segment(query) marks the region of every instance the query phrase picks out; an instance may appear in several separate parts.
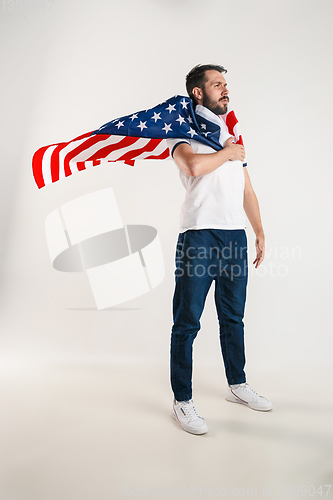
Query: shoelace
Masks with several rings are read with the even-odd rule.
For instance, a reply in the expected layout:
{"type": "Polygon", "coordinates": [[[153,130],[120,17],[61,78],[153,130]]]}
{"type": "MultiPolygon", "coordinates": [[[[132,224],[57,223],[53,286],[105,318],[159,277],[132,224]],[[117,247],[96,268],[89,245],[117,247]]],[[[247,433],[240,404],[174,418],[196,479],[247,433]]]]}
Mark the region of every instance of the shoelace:
{"type": "Polygon", "coordinates": [[[257,396],[257,397],[261,397],[258,393],[251,388],[247,383],[244,383],[244,386],[242,383],[241,385],[249,394],[257,396]]]}
{"type": "Polygon", "coordinates": [[[197,412],[192,401],[193,400],[191,400],[184,402],[181,406],[181,408],[183,408],[187,417],[191,419],[194,418],[202,418],[197,412]]]}

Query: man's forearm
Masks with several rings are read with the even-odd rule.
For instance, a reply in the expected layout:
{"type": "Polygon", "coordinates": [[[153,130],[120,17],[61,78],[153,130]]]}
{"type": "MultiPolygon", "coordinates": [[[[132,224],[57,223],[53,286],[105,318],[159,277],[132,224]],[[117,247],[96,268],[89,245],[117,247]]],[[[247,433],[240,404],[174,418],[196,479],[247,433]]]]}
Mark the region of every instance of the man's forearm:
{"type": "Polygon", "coordinates": [[[187,166],[189,171],[187,175],[194,176],[202,176],[207,174],[215,170],[222,165],[228,161],[229,161],[230,157],[228,149],[227,148],[219,151],[215,153],[205,154],[194,154],[188,162],[187,166]]]}
{"type": "Polygon", "coordinates": [[[206,154],[198,154],[194,153],[192,148],[189,144],[181,143],[174,151],[173,157],[177,165],[190,177],[195,177],[205,175],[215,170],[227,161],[244,160],[245,156],[244,146],[232,143],[232,138],[227,140],[223,149],[217,152],[206,154]]]}
{"type": "Polygon", "coordinates": [[[252,188],[244,192],[244,201],[243,205],[248,219],[250,222],[254,232],[256,236],[260,236],[264,234],[261,220],[258,200],[255,193],[252,188]]]}

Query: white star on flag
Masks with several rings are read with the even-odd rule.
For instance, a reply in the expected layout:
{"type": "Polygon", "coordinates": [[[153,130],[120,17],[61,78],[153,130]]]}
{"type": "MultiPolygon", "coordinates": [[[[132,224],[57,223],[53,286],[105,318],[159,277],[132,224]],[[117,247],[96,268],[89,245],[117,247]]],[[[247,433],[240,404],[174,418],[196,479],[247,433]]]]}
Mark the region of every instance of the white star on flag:
{"type": "Polygon", "coordinates": [[[203,130],[206,130],[206,124],[201,123],[203,124],[200,125],[203,130]]]}
{"type": "Polygon", "coordinates": [[[187,109],[187,107],[189,103],[184,100],[186,99],[184,99],[180,102],[182,105],[183,109],[187,109]]]}
{"type": "Polygon", "coordinates": [[[137,114],[134,114],[130,117],[132,121],[136,118],[138,118],[137,114]]]}
{"type": "Polygon", "coordinates": [[[188,116],[188,122],[192,124],[193,122],[192,118],[190,117],[192,116],[188,116]]]}
{"type": "Polygon", "coordinates": [[[154,115],[151,119],[155,120],[155,124],[159,118],[160,119],[161,119],[160,114],[162,113],[158,113],[154,112],[154,115]]]}
{"type": "Polygon", "coordinates": [[[180,115],[179,114],[179,118],[175,121],[179,121],[180,125],[183,123],[185,123],[185,119],[180,115]]]}
{"type": "Polygon", "coordinates": [[[165,123],[163,124],[166,126],[161,129],[164,130],[165,130],[166,134],[170,131],[172,131],[171,127],[172,126],[165,123]]]}
{"type": "Polygon", "coordinates": [[[188,133],[192,136],[190,137],[193,138],[193,136],[197,134],[196,133],[190,126],[190,131],[186,132],[188,133]]]}
{"type": "Polygon", "coordinates": [[[144,122],[140,121],[140,123],[137,127],[141,129],[141,133],[143,129],[146,128],[147,128],[146,123],[147,122],[144,122]]]}
{"type": "Polygon", "coordinates": [[[169,106],[165,109],[169,111],[169,113],[172,113],[170,112],[175,111],[175,105],[173,105],[169,104],[169,106]]]}
{"type": "Polygon", "coordinates": [[[120,121],[114,126],[118,127],[118,131],[120,127],[124,126],[124,122],[122,121],[120,121]]]}

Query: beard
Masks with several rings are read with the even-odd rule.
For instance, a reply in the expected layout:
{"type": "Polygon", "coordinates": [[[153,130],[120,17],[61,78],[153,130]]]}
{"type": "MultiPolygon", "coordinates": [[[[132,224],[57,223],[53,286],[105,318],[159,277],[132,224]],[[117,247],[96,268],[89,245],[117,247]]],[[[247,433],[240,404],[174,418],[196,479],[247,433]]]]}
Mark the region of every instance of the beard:
{"type": "MultiPolygon", "coordinates": [[[[228,109],[228,103],[222,103],[222,98],[218,101],[214,101],[209,98],[204,89],[203,90],[203,106],[207,108],[215,114],[218,115],[222,115],[226,113],[228,109]]],[[[229,98],[230,97],[226,96],[223,98],[226,98],[229,103],[229,98]]]]}

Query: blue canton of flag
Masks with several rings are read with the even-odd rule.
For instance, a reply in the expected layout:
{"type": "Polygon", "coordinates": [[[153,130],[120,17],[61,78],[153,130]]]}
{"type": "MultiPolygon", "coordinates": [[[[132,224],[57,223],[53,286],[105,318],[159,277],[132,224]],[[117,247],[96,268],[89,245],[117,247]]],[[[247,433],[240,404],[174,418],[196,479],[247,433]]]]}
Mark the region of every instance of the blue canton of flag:
{"type": "Polygon", "coordinates": [[[190,98],[183,96],[176,95],[151,109],[141,111],[115,119],[107,123],[91,134],[105,134],[162,139],[173,138],[182,138],[193,139],[217,150],[223,149],[219,142],[220,134],[220,127],[200,116],[195,114],[192,102],[190,98]]]}

